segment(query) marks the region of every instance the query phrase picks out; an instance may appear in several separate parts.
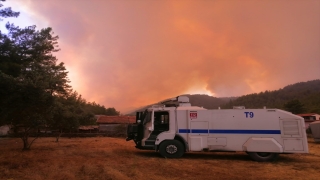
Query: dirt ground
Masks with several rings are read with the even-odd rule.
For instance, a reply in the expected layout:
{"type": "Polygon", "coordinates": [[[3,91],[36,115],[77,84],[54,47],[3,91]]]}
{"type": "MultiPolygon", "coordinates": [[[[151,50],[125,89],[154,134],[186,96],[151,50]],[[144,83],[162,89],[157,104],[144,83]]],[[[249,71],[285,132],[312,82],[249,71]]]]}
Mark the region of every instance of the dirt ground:
{"type": "Polygon", "coordinates": [[[181,159],[168,159],[161,157],[159,153],[152,151],[141,150],[135,149],[133,141],[126,142],[125,139],[102,137],[94,138],[61,138],[59,143],[56,143],[54,138],[45,138],[37,139],[29,151],[22,151],[22,140],[14,138],[0,138],[0,179],[9,180],[32,179],[32,180],[53,179],[57,180],[64,179],[72,180],[73,179],[97,180],[126,179],[225,179],[308,179],[313,180],[320,179],[320,144],[315,144],[312,138],[309,139],[309,154],[281,154],[276,162],[261,163],[252,161],[247,154],[242,152],[232,153],[210,153],[206,152],[196,153],[186,153],[181,159]]]}

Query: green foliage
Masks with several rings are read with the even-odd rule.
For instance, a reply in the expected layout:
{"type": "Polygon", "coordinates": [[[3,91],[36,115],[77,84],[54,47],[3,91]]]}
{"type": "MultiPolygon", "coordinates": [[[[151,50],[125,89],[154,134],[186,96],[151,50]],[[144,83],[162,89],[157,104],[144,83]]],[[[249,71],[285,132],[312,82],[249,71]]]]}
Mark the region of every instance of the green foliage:
{"type": "Polygon", "coordinates": [[[299,114],[304,112],[304,106],[299,100],[295,99],[294,100],[288,101],[288,102],[284,104],[284,109],[295,114],[299,114]]]}
{"type": "Polygon", "coordinates": [[[46,126],[48,122],[52,117],[51,111],[54,106],[54,96],[62,96],[68,94],[70,90],[70,86],[68,84],[67,73],[63,63],[57,64],[57,58],[51,53],[58,51],[57,46],[58,37],[53,35],[52,28],[47,28],[40,30],[36,30],[34,25],[22,29],[7,22],[6,28],[9,30],[7,36],[1,33],[0,40],[0,65],[1,91],[0,115],[1,123],[13,125],[21,135],[24,142],[24,149],[29,149],[31,145],[28,141],[28,136],[32,133],[36,132],[38,128],[46,126]]]}
{"type": "MultiPolygon", "coordinates": [[[[90,125],[95,123],[94,113],[109,114],[120,114],[113,108],[106,108],[95,103],[88,103],[77,93],[72,90],[69,84],[68,73],[62,62],[58,63],[56,58],[53,53],[59,51],[58,42],[58,36],[55,35],[50,27],[39,30],[36,30],[36,26],[30,26],[23,28],[7,23],[6,26],[8,33],[4,35],[0,30],[0,124],[10,124],[15,127],[15,130],[22,139],[24,143],[24,149],[29,149],[33,141],[29,144],[28,137],[37,133],[39,129],[48,127],[59,129],[61,132],[65,130],[77,130],[80,125],[90,125]]],[[[0,9],[0,18],[16,17],[20,14],[11,10],[11,8],[0,9]]],[[[0,8],[3,6],[0,2],[0,8]]]]}
{"type": "MultiPolygon", "coordinates": [[[[0,15],[0,21],[2,20],[1,17],[5,18],[12,17],[18,17],[20,13],[18,12],[11,11],[13,10],[9,7],[7,8],[0,9],[0,15]]],[[[0,2],[0,7],[1,8],[3,6],[0,2]]],[[[1,3],[1,1],[4,2],[6,1],[4,0],[0,0],[1,3]]]]}
{"type": "Polygon", "coordinates": [[[90,112],[85,112],[84,108],[86,104],[85,100],[81,98],[81,94],[80,96],[77,92],[72,92],[67,95],[63,96],[56,96],[55,98],[55,102],[54,107],[52,112],[53,114],[53,118],[46,124],[53,130],[58,130],[59,132],[57,135],[56,141],[58,141],[61,134],[65,132],[76,131],[80,125],[90,125],[95,124],[95,120],[94,115],[90,112]]]}
{"type": "MultiPolygon", "coordinates": [[[[23,28],[7,23],[6,26],[8,33],[4,35],[0,30],[0,124],[11,124],[24,142],[24,149],[29,149],[33,141],[30,144],[28,140],[29,135],[37,133],[39,129],[49,127],[61,130],[77,130],[80,125],[95,124],[94,111],[86,108],[89,106],[94,108],[98,107],[101,111],[108,112],[111,111],[97,104],[92,104],[88,103],[75,92],[73,92],[69,84],[68,73],[63,63],[57,63],[57,59],[52,53],[59,51],[58,42],[58,36],[54,35],[52,28],[48,27],[40,30],[36,30],[36,26],[30,26],[23,28]]],[[[20,14],[11,10],[11,8],[0,9],[0,17],[4,18],[9,17],[16,17],[20,14]]],[[[0,2],[0,7],[4,6],[0,2]]]]}
{"type": "Polygon", "coordinates": [[[36,128],[44,123],[44,119],[50,118],[49,112],[52,106],[53,100],[52,96],[47,92],[42,90],[41,87],[33,86],[30,82],[26,81],[21,81],[20,79],[11,77],[0,72],[0,89],[1,87],[0,96],[1,99],[0,104],[0,116],[3,124],[11,124],[15,126],[22,125],[26,127],[32,128],[36,128]]]}
{"type": "Polygon", "coordinates": [[[273,108],[286,109],[295,113],[320,113],[320,80],[312,80],[314,81],[302,82],[287,86],[281,89],[274,91],[268,91],[246,95],[240,97],[235,100],[231,101],[222,107],[224,108],[231,108],[234,106],[244,106],[247,108],[261,108],[265,106],[269,108],[273,108]]]}
{"type": "Polygon", "coordinates": [[[114,115],[118,115],[121,113],[118,111],[116,111],[116,109],[112,107],[110,108],[106,108],[102,105],[96,104],[98,103],[92,102],[93,103],[88,102],[87,104],[86,102],[84,109],[87,111],[92,113],[96,115],[110,115],[110,116],[114,115]]]}

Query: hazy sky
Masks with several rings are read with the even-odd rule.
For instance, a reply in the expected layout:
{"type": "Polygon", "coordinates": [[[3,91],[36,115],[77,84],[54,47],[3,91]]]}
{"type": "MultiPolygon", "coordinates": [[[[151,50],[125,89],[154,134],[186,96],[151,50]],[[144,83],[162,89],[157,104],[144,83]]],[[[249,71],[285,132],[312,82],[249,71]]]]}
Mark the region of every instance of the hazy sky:
{"type": "Polygon", "coordinates": [[[171,97],[186,93],[197,94],[209,94],[217,97],[228,96],[236,96],[268,90],[276,90],[292,83],[316,79],[320,79],[320,0],[195,0],[191,1],[183,0],[159,0],[155,1],[145,0],[9,0],[3,4],[21,12],[21,16],[17,20],[6,19],[0,23],[2,28],[7,21],[14,22],[22,27],[34,24],[41,28],[50,26],[59,37],[60,52],[56,54],[59,60],[65,62],[73,88],[89,101],[94,101],[107,107],[114,107],[122,112],[171,97]]]}

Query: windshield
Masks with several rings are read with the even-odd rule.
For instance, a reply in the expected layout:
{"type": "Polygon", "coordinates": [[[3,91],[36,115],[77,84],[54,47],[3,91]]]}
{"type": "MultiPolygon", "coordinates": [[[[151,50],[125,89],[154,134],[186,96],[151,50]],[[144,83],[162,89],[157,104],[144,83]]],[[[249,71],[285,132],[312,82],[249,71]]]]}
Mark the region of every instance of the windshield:
{"type": "Polygon", "coordinates": [[[149,112],[146,110],[143,115],[144,119],[143,118],[143,123],[144,125],[151,121],[152,112],[149,112]]]}

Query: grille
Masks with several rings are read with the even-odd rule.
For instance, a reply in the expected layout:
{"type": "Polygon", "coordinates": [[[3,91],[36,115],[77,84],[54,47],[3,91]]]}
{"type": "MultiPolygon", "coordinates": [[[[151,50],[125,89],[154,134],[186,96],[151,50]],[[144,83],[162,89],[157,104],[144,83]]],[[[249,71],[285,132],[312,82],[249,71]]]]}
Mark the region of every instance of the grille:
{"type": "Polygon", "coordinates": [[[284,135],[300,135],[299,128],[299,126],[298,121],[283,121],[283,130],[284,135]]]}

